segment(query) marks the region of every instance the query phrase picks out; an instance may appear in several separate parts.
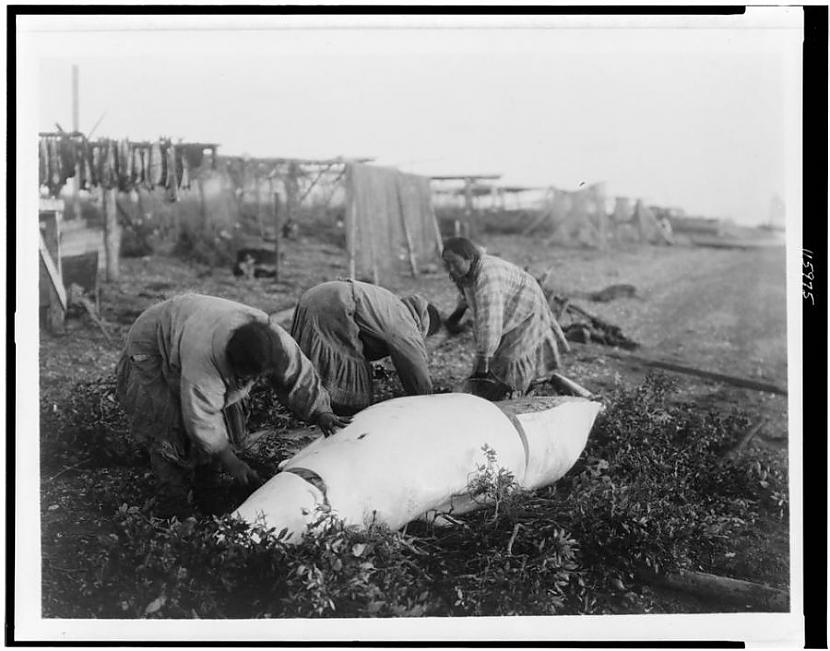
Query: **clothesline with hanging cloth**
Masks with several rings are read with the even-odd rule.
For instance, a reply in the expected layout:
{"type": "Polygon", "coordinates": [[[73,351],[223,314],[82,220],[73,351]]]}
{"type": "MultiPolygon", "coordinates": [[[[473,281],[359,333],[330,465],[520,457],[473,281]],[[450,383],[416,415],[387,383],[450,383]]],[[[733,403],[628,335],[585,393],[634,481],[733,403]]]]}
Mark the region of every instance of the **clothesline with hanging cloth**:
{"type": "Polygon", "coordinates": [[[80,189],[87,190],[98,187],[126,192],[143,188],[150,190],[164,186],[169,201],[178,201],[178,190],[189,188],[193,173],[202,165],[206,151],[210,150],[211,164],[215,168],[217,143],[174,143],[168,138],[160,138],[154,141],[137,141],[103,138],[89,140],[81,133],[40,133],[39,140],[39,185],[46,188],[50,196],[57,197],[69,178],[77,177],[80,189]]]}
{"type": "Polygon", "coordinates": [[[377,285],[382,276],[407,270],[414,276],[426,265],[440,262],[441,239],[433,207],[429,178],[401,172],[397,169],[353,163],[346,165],[346,185],[347,199],[346,222],[347,248],[349,256],[349,273],[352,278],[370,278],[377,285]]]}

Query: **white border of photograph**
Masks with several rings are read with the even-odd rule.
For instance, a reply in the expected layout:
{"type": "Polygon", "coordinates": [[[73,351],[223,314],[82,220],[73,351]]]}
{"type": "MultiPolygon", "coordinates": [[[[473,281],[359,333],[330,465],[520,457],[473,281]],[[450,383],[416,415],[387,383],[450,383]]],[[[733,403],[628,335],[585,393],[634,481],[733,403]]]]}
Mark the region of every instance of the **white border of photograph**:
{"type": "MultiPolygon", "coordinates": [[[[802,14],[799,8],[749,8],[744,16],[681,17],[677,16],[499,16],[429,17],[315,15],[299,16],[57,16],[25,17],[18,25],[17,94],[17,160],[13,163],[17,190],[17,312],[14,327],[17,349],[16,493],[15,636],[16,641],[278,641],[421,640],[514,642],[544,640],[737,640],[772,646],[799,646],[803,638],[802,597],[802,442],[801,241],[801,60],[802,14]],[[119,54],[139,54],[156,40],[157,30],[196,29],[202,33],[188,38],[197,45],[217,36],[203,29],[283,29],[300,47],[319,48],[320,29],[384,30],[397,25],[410,29],[530,29],[571,30],[601,28],[611,30],[655,29],[684,30],[693,24],[728,30],[773,29],[792,41],[791,78],[785,92],[788,99],[787,206],[787,269],[789,438],[791,519],[791,613],[780,614],[645,615],[484,618],[428,618],[381,620],[163,620],[59,620],[41,618],[38,435],[38,387],[37,270],[37,151],[37,58],[44,56],[96,56],[117,42],[119,54]],[[85,26],[93,30],[80,39],[73,37],[85,26]]],[[[364,44],[369,50],[382,40],[364,44]]]]}

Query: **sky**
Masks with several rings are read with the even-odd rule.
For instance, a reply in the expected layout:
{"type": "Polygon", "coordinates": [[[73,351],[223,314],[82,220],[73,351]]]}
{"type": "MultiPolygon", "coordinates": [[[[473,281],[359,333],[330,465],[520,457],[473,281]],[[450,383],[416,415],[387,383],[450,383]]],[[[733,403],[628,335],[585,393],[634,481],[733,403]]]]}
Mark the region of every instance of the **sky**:
{"type": "Polygon", "coordinates": [[[768,221],[771,197],[798,191],[794,168],[800,140],[801,11],[767,6],[742,17],[661,18],[651,17],[450,17],[410,19],[383,17],[176,17],[47,19],[22,25],[20,67],[31,83],[19,98],[37,111],[36,129],[71,128],[71,66],[79,68],[80,130],[87,132],[101,119],[93,135],[145,139],[161,136],[220,144],[220,153],[291,157],[370,156],[378,163],[421,174],[502,174],[499,183],[574,189],[583,183],[606,182],[607,193],[685,209],[688,213],[752,224],[768,221]]]}

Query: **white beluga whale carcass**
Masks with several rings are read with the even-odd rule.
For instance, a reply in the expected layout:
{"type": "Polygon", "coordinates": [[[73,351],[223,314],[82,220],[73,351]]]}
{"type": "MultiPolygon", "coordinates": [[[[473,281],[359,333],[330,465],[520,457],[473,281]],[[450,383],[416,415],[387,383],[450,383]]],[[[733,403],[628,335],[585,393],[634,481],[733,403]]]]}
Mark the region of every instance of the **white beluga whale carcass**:
{"type": "Polygon", "coordinates": [[[583,451],[601,404],[595,401],[573,397],[534,397],[496,403],[468,394],[452,393],[395,398],[371,406],[356,414],[350,424],[326,439],[321,437],[281,464],[281,470],[252,494],[234,513],[246,522],[285,532],[285,541],[296,543],[319,519],[322,511],[342,520],[346,526],[367,527],[373,523],[382,523],[395,530],[416,518],[444,513],[461,513],[482,505],[469,496],[471,478],[490,462],[511,473],[518,487],[531,490],[554,483],[571,468],[583,451]]]}

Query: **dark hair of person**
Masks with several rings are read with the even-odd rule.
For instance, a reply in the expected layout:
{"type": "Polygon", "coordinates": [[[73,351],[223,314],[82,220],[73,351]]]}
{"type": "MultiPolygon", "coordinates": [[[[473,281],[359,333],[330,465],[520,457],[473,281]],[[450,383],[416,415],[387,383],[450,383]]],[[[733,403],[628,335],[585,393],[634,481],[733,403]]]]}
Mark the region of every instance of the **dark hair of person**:
{"type": "Polygon", "coordinates": [[[442,324],[442,321],[440,313],[436,306],[431,303],[427,304],[427,310],[429,317],[429,324],[427,332],[427,336],[430,336],[438,332],[442,324]]]}
{"type": "Polygon", "coordinates": [[[233,371],[238,377],[249,377],[261,375],[268,371],[273,370],[278,360],[278,343],[275,339],[275,335],[267,324],[257,321],[251,321],[235,329],[228,342],[226,349],[226,355],[233,371]]]}
{"type": "Polygon", "coordinates": [[[443,244],[443,251],[450,251],[468,260],[475,261],[482,255],[480,250],[473,242],[466,238],[462,237],[452,237],[445,240],[443,244]]]}

